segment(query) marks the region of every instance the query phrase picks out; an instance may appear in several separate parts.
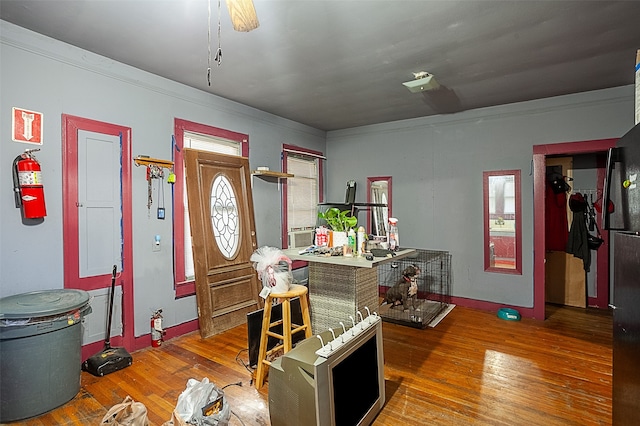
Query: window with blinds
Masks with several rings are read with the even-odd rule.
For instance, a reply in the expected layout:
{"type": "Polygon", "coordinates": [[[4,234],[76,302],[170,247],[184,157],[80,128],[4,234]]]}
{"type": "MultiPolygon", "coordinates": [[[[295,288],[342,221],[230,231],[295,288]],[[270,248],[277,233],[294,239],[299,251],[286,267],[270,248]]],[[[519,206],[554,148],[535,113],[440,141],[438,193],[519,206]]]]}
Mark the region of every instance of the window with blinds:
{"type": "Polygon", "coordinates": [[[186,131],[184,132],[183,147],[205,151],[240,156],[241,154],[241,146],[240,142],[234,141],[212,136],[186,131]]]}
{"type": "Polygon", "coordinates": [[[319,169],[318,165],[319,159],[315,157],[298,154],[289,154],[287,157],[287,172],[293,174],[294,178],[289,178],[287,182],[287,224],[289,232],[314,228],[317,220],[317,205],[319,201],[319,169]]]}

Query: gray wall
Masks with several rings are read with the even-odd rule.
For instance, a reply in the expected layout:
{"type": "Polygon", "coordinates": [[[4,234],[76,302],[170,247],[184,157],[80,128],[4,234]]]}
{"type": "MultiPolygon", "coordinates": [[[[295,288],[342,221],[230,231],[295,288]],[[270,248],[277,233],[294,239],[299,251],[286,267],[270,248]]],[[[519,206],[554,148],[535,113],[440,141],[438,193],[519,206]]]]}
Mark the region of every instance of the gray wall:
{"type": "Polygon", "coordinates": [[[533,307],[533,177],[531,173],[532,147],[536,145],[619,137],[633,126],[633,86],[618,88],[482,109],[456,114],[422,118],[330,132],[327,136],[327,200],[343,200],[346,180],[355,179],[358,186],[357,201],[366,202],[366,176],[392,176],[392,215],[398,218],[401,246],[450,251],[452,255],[453,296],[524,307],[533,307]],[[484,272],[483,264],[483,198],[482,171],[520,168],[522,176],[523,274],[519,276],[484,272]]]}
{"type": "MultiPolygon", "coordinates": [[[[423,118],[326,133],[172,82],[0,21],[0,159],[4,176],[0,188],[0,296],[42,289],[63,288],[61,114],[69,114],[132,127],[132,153],[169,159],[174,117],[250,134],[250,167],[266,166],[279,171],[281,143],[292,144],[326,152],[326,201],[343,201],[346,181],[354,178],[358,184],[358,201],[366,201],[366,176],[393,175],[393,215],[399,218],[401,245],[446,250],[453,255],[453,295],[461,297],[525,307],[533,306],[532,231],[533,219],[531,161],[533,145],[621,136],[633,123],[633,90],[632,86],[472,111],[453,115],[423,118]],[[483,170],[522,169],[523,247],[523,276],[488,273],[483,271],[482,176],[483,170]],[[38,158],[42,162],[48,213],[43,225],[23,226],[18,209],[14,209],[10,166],[13,158],[25,149],[25,145],[11,142],[10,115],[13,106],[44,112],[44,144],[38,158]]],[[[171,241],[171,211],[164,222],[147,218],[145,169],[133,167],[133,217],[135,312],[135,336],[148,333],[150,311],[163,307],[166,327],[196,319],[195,297],[174,300],[171,249],[152,254],[151,243],[155,234],[161,234],[163,242],[171,241]]],[[[276,183],[253,179],[254,201],[259,245],[280,245],[280,189],[276,183]]]]}
{"type": "MultiPolygon", "coordinates": [[[[132,128],[132,156],[141,154],[170,160],[174,117],[248,134],[250,147],[250,167],[265,166],[280,171],[280,153],[283,142],[320,151],[325,151],[325,133],[179,84],[70,46],[0,20],[0,136],[0,160],[4,178],[0,184],[0,297],[34,290],[63,288],[63,260],[61,114],[70,114],[132,128]],[[22,225],[19,210],[14,207],[11,177],[11,162],[29,146],[11,141],[11,107],[19,107],[44,113],[44,144],[37,156],[42,165],[48,216],[42,224],[31,226],[22,225]]],[[[132,179],[133,201],[133,234],[135,321],[135,336],[149,333],[149,319],[154,309],[162,307],[166,326],[172,326],[197,318],[195,296],[176,300],[173,287],[170,196],[165,193],[166,221],[147,217],[145,168],[133,167],[132,179]],[[150,251],[155,234],[162,235],[163,247],[160,253],[150,251]]],[[[276,183],[254,179],[254,202],[258,244],[281,246],[280,189],[276,183]]]]}

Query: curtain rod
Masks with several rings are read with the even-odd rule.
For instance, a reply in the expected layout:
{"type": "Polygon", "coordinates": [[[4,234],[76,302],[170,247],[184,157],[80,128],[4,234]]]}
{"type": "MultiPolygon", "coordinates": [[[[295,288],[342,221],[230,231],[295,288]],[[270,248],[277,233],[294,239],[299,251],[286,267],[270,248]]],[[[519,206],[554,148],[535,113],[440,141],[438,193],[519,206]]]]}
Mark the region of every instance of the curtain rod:
{"type": "Polygon", "coordinates": [[[295,150],[286,148],[283,148],[283,151],[288,152],[306,155],[307,156],[319,158],[325,160],[326,160],[326,157],[324,156],[313,153],[302,151],[295,150]]]}

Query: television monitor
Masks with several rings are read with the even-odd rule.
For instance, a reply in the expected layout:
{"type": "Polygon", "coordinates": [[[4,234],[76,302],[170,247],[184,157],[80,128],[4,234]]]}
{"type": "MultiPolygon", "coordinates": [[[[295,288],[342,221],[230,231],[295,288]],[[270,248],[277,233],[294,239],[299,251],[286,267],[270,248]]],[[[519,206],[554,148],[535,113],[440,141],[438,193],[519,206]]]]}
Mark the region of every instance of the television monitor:
{"type": "MultiPolygon", "coordinates": [[[[339,345],[331,351],[332,355],[325,358],[315,352],[324,347],[316,335],[303,341],[290,351],[272,362],[269,371],[269,409],[272,426],[293,425],[341,426],[368,425],[372,423],[385,402],[383,349],[381,321],[376,315],[376,322],[352,338],[346,340],[345,344],[339,345]]],[[[329,330],[320,335],[325,343],[333,339],[329,330]]],[[[333,330],[335,334],[342,333],[342,328],[333,330]]],[[[340,335],[332,342],[340,342],[340,335]]],[[[360,323],[355,325],[356,331],[361,325],[360,323]]],[[[352,332],[348,328],[345,337],[352,332]]]]}
{"type": "MultiPolygon", "coordinates": [[[[259,353],[264,309],[260,309],[247,314],[247,330],[248,344],[249,366],[256,367],[259,353]]],[[[293,324],[303,324],[303,320],[299,298],[297,297],[290,300],[291,308],[291,319],[293,324]]],[[[279,303],[272,307],[271,316],[271,322],[282,320],[282,305],[279,303]]],[[[278,344],[279,340],[275,337],[269,336],[266,350],[270,350],[278,344]]],[[[292,335],[292,345],[304,339],[304,332],[299,332],[292,335]]],[[[272,327],[272,331],[282,335],[282,324],[272,327]]]]}
{"type": "Polygon", "coordinates": [[[347,182],[345,198],[345,204],[352,204],[355,202],[356,192],[356,182],[353,180],[351,180],[347,182]]]}

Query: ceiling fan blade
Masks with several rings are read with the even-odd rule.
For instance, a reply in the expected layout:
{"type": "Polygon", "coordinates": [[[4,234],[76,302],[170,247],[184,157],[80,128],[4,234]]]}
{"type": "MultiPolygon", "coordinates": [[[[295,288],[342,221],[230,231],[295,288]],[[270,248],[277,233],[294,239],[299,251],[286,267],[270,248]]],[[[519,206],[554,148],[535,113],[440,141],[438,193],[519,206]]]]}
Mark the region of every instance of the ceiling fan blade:
{"type": "Polygon", "coordinates": [[[226,0],[227,6],[234,30],[242,32],[248,32],[259,27],[259,23],[253,2],[253,0],[226,0]]]}

